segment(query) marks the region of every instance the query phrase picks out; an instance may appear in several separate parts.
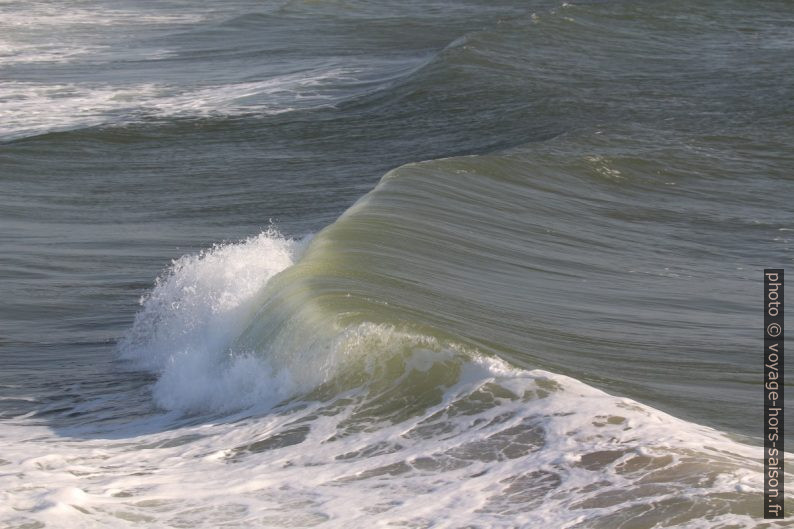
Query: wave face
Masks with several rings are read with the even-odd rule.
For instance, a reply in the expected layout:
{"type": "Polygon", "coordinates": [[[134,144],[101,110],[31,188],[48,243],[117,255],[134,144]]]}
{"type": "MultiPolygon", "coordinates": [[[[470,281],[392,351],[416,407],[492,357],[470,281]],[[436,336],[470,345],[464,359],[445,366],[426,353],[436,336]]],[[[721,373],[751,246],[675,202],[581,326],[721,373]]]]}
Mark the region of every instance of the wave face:
{"type": "Polygon", "coordinates": [[[677,2],[358,1],[107,2],[100,0],[25,3],[0,1],[0,379],[0,525],[11,527],[164,527],[688,528],[785,527],[761,520],[760,386],[758,284],[761,268],[791,263],[794,86],[791,82],[794,15],[791,2],[677,2]]]}
{"type": "MultiPolygon", "coordinates": [[[[268,286],[269,298],[254,321],[233,347],[259,352],[278,340],[281,333],[306,320],[306,333],[324,337],[325,328],[337,329],[366,322],[403,326],[419,334],[456,342],[524,368],[543,367],[714,426],[752,422],[756,410],[747,406],[755,391],[746,378],[758,366],[745,352],[753,347],[741,306],[751,305],[754,294],[744,249],[753,245],[764,210],[749,205],[748,194],[727,198],[716,208],[707,192],[712,182],[686,182],[675,176],[682,161],[678,145],[670,145],[663,162],[640,161],[647,146],[635,141],[591,155],[590,145],[613,140],[597,133],[585,138],[569,135],[495,155],[451,158],[406,165],[391,172],[368,194],[314,239],[303,259],[268,286]],[[665,203],[649,202],[648,196],[663,190],[665,203]],[[720,371],[719,385],[703,382],[720,371]],[[736,217],[728,205],[743,209],[746,216],[736,217]],[[681,333],[681,329],[696,325],[698,332],[681,333]],[[729,362],[735,371],[723,372],[723,362],[729,362]],[[732,284],[732,291],[714,286],[732,284]]],[[[744,178],[724,166],[724,183],[744,178]]],[[[782,247],[768,249],[780,258],[782,247]]]]}

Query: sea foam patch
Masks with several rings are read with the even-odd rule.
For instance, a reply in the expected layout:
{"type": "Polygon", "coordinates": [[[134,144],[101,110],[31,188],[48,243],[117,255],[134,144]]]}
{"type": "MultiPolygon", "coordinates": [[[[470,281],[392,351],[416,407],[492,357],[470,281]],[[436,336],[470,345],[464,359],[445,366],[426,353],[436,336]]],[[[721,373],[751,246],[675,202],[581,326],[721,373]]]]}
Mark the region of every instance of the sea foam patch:
{"type": "Polygon", "coordinates": [[[122,125],[143,119],[184,118],[196,118],[217,116],[272,115],[297,109],[331,104],[350,87],[357,84],[359,75],[365,75],[358,67],[340,67],[313,69],[275,76],[260,80],[213,85],[177,86],[154,82],[120,85],[101,83],[69,83],[51,84],[16,81],[0,82],[0,116],[4,117],[0,126],[0,140],[10,140],[55,131],[63,131],[102,125],[122,125]]]}
{"type": "Polygon", "coordinates": [[[0,518],[19,525],[36,523],[124,527],[142,523],[152,527],[241,525],[245,526],[345,528],[371,522],[385,526],[426,526],[450,528],[472,525],[500,528],[527,527],[613,528],[629,521],[637,527],[754,527],[762,485],[757,450],[729,439],[720,432],[683,421],[629,399],[615,397],[570,378],[543,371],[517,370],[496,359],[440,348],[431,339],[414,339],[374,325],[360,331],[373,333],[389,352],[364,365],[368,376],[362,384],[326,398],[299,399],[263,414],[212,421],[121,440],[54,439],[41,426],[11,425],[2,432],[9,445],[0,474],[0,518]],[[414,344],[404,349],[388,346],[396,340],[414,344]]]}

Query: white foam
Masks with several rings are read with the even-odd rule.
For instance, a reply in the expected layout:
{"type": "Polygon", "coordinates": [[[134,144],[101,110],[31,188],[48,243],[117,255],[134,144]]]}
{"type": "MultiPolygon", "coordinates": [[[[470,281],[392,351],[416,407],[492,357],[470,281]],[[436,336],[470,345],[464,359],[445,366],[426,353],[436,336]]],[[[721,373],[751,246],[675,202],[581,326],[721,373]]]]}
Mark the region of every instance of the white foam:
{"type": "Polygon", "coordinates": [[[147,118],[230,116],[252,114],[271,115],[298,109],[332,104],[338,92],[351,83],[355,83],[361,70],[354,67],[331,67],[281,75],[260,81],[222,84],[191,89],[169,85],[149,83],[126,86],[103,84],[47,84],[27,82],[0,81],[0,139],[9,140],[54,131],[61,131],[106,124],[119,125],[147,118]]]}
{"type": "MultiPolygon", "coordinates": [[[[385,386],[375,377],[384,364],[373,363],[372,382],[332,399],[244,420],[203,424],[118,441],[57,438],[42,427],[3,425],[5,467],[0,465],[0,520],[10,524],[41,523],[65,526],[127,527],[142,523],[149,527],[215,527],[230,523],[244,526],[349,528],[365,526],[488,527],[585,527],[650,526],[648,520],[658,515],[659,525],[696,528],[726,524],[742,527],[757,527],[746,506],[757,504],[762,492],[760,449],[738,444],[717,431],[682,421],[631,400],[613,397],[573,379],[542,371],[521,371],[493,359],[468,356],[417,336],[417,355],[382,357],[392,368],[402,362],[405,370],[398,385],[385,386]],[[431,371],[460,374],[427,408],[400,415],[433,376],[431,371]],[[435,367],[427,366],[435,351],[435,367]]],[[[407,336],[388,328],[366,325],[358,331],[387,350],[407,336]]]]}
{"type": "Polygon", "coordinates": [[[94,30],[98,27],[126,25],[139,26],[148,26],[155,24],[195,23],[205,19],[206,15],[200,12],[170,12],[161,9],[156,11],[149,9],[126,9],[105,5],[100,7],[93,2],[72,2],[67,10],[60,2],[35,1],[37,2],[10,2],[0,3],[0,8],[3,8],[3,17],[0,23],[0,28],[7,30],[18,28],[54,29],[79,26],[94,30]],[[14,4],[23,9],[13,9],[14,4]]]}
{"type": "Polygon", "coordinates": [[[174,261],[165,274],[158,279],[152,292],[141,300],[142,309],[136,317],[133,327],[120,344],[121,354],[137,366],[157,372],[161,376],[154,388],[155,399],[163,408],[187,412],[206,411],[226,411],[283,398],[293,391],[287,373],[275,373],[265,358],[248,355],[230,356],[229,346],[251,319],[260,304],[257,296],[272,277],[292,264],[309,238],[300,241],[284,238],[273,228],[239,243],[219,245],[195,255],[188,255],[174,261]]]}
{"type": "Polygon", "coordinates": [[[187,24],[196,24],[212,16],[213,12],[194,9],[189,12],[168,11],[162,7],[158,10],[129,8],[125,9],[83,1],[70,2],[67,9],[59,2],[36,1],[32,2],[0,2],[0,65],[45,62],[63,63],[88,56],[110,52],[121,34],[137,35],[144,29],[148,31],[161,26],[172,27],[187,24]]]}

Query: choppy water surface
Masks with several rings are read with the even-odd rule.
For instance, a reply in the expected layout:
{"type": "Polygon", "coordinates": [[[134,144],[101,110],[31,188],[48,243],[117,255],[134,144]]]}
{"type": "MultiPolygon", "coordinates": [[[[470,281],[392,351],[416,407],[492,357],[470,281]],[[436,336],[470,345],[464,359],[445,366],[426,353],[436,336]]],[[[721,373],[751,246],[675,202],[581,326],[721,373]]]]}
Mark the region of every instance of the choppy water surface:
{"type": "Polygon", "coordinates": [[[761,521],[760,269],[791,265],[794,234],[794,8],[789,2],[413,2],[347,1],[70,2],[0,2],[0,502],[0,523],[8,527],[558,527],[562,528],[783,527],[761,521]]]}

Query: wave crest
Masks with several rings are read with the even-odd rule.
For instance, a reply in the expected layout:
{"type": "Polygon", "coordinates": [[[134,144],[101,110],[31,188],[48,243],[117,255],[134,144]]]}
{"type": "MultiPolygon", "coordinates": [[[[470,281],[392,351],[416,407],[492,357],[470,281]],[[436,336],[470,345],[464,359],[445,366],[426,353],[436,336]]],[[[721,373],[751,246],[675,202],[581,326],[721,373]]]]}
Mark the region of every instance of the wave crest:
{"type": "Polygon", "coordinates": [[[191,412],[208,410],[225,411],[264,401],[282,398],[291,388],[286,379],[281,379],[263,359],[246,354],[232,355],[228,348],[260,306],[258,294],[274,276],[295,262],[308,239],[297,240],[284,237],[274,228],[238,243],[218,245],[194,255],[187,255],[173,261],[167,271],[156,280],[153,290],[141,299],[142,308],[136,316],[132,328],[122,340],[119,349],[123,358],[130,360],[138,367],[157,373],[160,377],[153,390],[157,403],[165,408],[191,412]]]}

